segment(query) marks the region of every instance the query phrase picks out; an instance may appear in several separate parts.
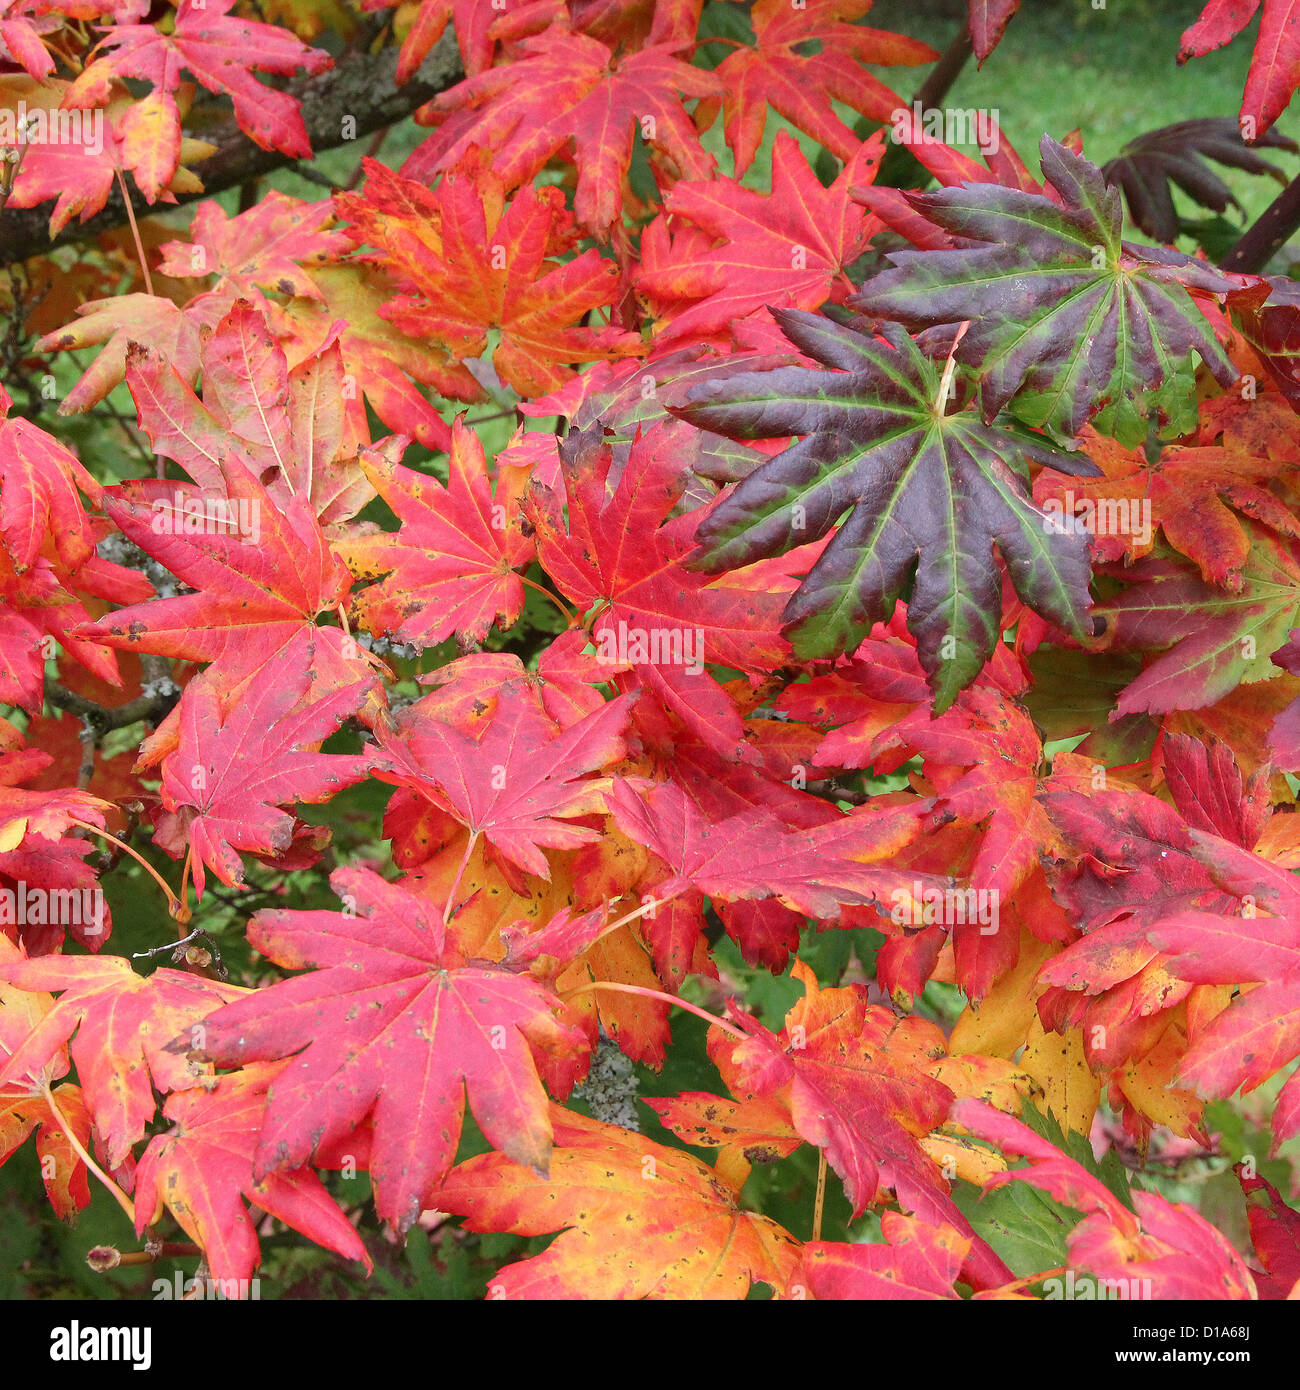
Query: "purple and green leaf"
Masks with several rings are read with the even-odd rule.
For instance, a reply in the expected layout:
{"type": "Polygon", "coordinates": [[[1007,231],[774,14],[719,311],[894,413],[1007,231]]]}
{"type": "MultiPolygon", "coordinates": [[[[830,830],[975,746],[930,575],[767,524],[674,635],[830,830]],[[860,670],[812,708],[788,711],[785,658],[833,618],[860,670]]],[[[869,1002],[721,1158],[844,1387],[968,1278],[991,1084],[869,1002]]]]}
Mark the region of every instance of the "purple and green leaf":
{"type": "Polygon", "coordinates": [[[1152,416],[1166,437],[1182,436],[1197,427],[1194,352],[1225,388],[1239,376],[1187,290],[1223,295],[1240,286],[1201,261],[1164,248],[1136,246],[1121,240],[1121,195],[1092,163],[1045,136],[1041,145],[1043,174],[1065,203],[995,184],[969,184],[906,197],[913,208],[944,231],[978,245],[947,251],[908,251],[891,254],[892,267],[873,277],[849,304],[865,314],[894,320],[913,330],[970,321],[957,352],[957,361],[978,373],[980,403],[987,421],[1008,405],[1023,422],[1073,440],[1087,422],[1131,448],[1147,437],[1152,416]]]}
{"type": "Polygon", "coordinates": [[[1096,475],[1091,460],[1062,450],[1012,420],[987,424],[968,403],[950,412],[940,364],[930,361],[904,331],[890,324],[879,338],[807,311],[773,310],[788,338],[827,369],[791,367],[765,372],[724,373],[694,388],[674,411],[700,427],[742,438],[805,437],[749,474],[706,518],[697,534],[696,566],[713,572],[734,569],[836,533],[784,610],[785,632],[800,658],[832,657],[851,649],[904,598],[938,712],[975,679],[995,649],[1002,628],[1002,558],[1016,591],[1027,605],[1079,638],[1090,636],[1087,544],[1082,529],[1050,519],[1034,506],[1029,491],[1028,461],[1076,475],[1096,475]]]}

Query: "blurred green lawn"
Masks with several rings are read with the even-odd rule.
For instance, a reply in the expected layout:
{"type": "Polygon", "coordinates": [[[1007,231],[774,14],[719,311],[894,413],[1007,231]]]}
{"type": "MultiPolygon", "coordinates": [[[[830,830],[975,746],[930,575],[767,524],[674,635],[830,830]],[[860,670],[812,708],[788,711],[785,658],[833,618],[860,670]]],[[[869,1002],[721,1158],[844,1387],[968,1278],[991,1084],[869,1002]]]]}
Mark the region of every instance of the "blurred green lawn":
{"type": "MultiPolygon", "coordinates": [[[[1036,171],[1037,145],[1045,132],[1059,139],[1077,127],[1082,134],[1084,154],[1099,164],[1118,154],[1125,144],[1144,132],[1179,121],[1208,116],[1237,117],[1258,27],[1257,18],[1229,46],[1180,67],[1175,60],[1182,31],[1200,14],[1199,0],[1107,0],[1105,9],[1093,9],[1090,0],[1023,0],[1001,43],[979,70],[971,59],[945,102],[952,107],[997,108],[1002,132],[1036,171]]],[[[965,1],[878,0],[866,20],[876,27],[908,33],[942,51],[960,29],[966,9],[965,1]]],[[[1276,196],[1280,186],[1271,180],[1216,167],[1252,220],[1276,196]]],[[[926,70],[876,68],[874,73],[909,101],[926,70]]],[[[1290,138],[1300,138],[1300,120],[1294,107],[1286,111],[1276,127],[1290,138]]],[[[1266,157],[1290,174],[1298,172],[1300,161],[1282,152],[1264,151],[1266,157]]]]}

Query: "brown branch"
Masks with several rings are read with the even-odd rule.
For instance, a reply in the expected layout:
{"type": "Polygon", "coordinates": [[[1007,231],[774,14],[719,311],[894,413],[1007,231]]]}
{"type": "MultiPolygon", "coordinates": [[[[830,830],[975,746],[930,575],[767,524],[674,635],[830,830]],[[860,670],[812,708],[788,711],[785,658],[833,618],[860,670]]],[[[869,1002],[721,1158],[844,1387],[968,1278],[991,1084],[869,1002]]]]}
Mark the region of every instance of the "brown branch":
{"type": "MultiPolygon", "coordinates": [[[[922,112],[940,107],[974,52],[968,24],[963,21],[963,27],[939,58],[914,96],[909,109],[914,109],[919,104],[922,112]]],[[[876,185],[894,187],[925,187],[934,177],[915,157],[905,144],[889,144],[875,179],[876,185]]]]}
{"type": "Polygon", "coordinates": [[[72,713],[85,720],[93,731],[95,740],[109,731],[125,727],[142,720],[157,724],[168,714],[179,698],[180,690],[170,679],[169,668],[165,659],[145,654],[141,659],[145,672],[146,691],[120,707],[105,707],[70,690],[55,681],[46,682],[45,699],[52,706],[72,713]]]}
{"type": "MultiPolygon", "coordinates": [[[[389,46],[376,53],[346,50],[327,73],[303,76],[289,82],[284,90],[302,103],[302,115],[315,153],[332,149],[404,120],[416,109],[463,77],[455,38],[449,29],[412,79],[400,89],[394,82],[398,50],[389,46]],[[356,125],[344,135],[345,119],[356,125]]],[[[259,148],[239,129],[233,117],[216,105],[195,107],[188,132],[216,146],[216,152],[192,167],[206,185],[202,193],[178,195],[177,204],[148,204],[133,186],[132,200],[137,216],[150,216],[242,184],[269,171],[298,163],[292,157],[259,148]],[[201,123],[206,113],[214,118],[211,125],[201,123]]],[[[14,263],[68,242],[83,242],[129,221],[120,190],[113,191],[104,209],[85,223],[72,223],[51,242],[48,230],[50,204],[24,210],[10,208],[0,211],[0,263],[14,263]]]]}
{"type": "Polygon", "coordinates": [[[950,91],[974,51],[969,29],[967,24],[955,37],[927,75],[924,82],[914,95],[913,105],[919,102],[923,109],[937,108],[950,91]]]}
{"type": "Polygon", "coordinates": [[[1291,181],[1288,185],[1245,232],[1221,262],[1222,270],[1238,273],[1260,273],[1272,257],[1300,227],[1300,176],[1291,181]]]}

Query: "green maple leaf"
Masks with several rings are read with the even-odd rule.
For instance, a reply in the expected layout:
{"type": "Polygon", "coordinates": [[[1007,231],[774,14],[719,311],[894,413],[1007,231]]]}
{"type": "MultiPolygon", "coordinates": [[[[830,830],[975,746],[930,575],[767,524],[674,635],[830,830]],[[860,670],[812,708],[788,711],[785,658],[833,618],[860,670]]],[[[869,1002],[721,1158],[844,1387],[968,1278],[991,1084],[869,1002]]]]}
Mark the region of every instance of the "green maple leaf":
{"type": "Polygon", "coordinates": [[[1002,573],[993,552],[1000,551],[1016,591],[1035,610],[1078,637],[1090,636],[1087,539],[1074,527],[1059,528],[1031,503],[1027,461],[1047,464],[1073,475],[1094,475],[1096,466],[1080,455],[1063,452],[1013,421],[985,423],[972,407],[945,413],[948,398],[939,366],[927,359],[908,335],[892,324],[883,329],[885,341],[810,312],[773,310],[789,339],[829,370],[789,367],[767,372],[726,373],[692,388],[677,413],[704,428],[744,439],[796,434],[806,437],[756,469],[701,523],[694,565],[712,572],[737,568],[821,538],[844,521],[784,611],[786,634],[800,658],[829,657],[854,648],[876,622],[888,619],[898,598],[908,597],[908,619],[939,710],[946,709],[992,655],[1002,627],[1002,573]]]}
{"type": "Polygon", "coordinates": [[[895,320],[912,329],[971,321],[956,358],[980,374],[980,404],[988,421],[1009,403],[1024,422],[1074,439],[1087,421],[1130,447],[1146,438],[1152,413],[1167,438],[1182,435],[1197,427],[1193,351],[1224,387],[1232,386],[1238,376],[1187,289],[1224,295],[1240,283],[1179,252],[1121,241],[1121,195],[1092,163],[1045,136],[1041,145],[1043,176],[1064,201],[994,184],[971,184],[906,197],[913,208],[942,229],[968,241],[988,243],[949,251],[908,251],[890,255],[893,268],[876,275],[849,304],[863,313],[895,320]]]}

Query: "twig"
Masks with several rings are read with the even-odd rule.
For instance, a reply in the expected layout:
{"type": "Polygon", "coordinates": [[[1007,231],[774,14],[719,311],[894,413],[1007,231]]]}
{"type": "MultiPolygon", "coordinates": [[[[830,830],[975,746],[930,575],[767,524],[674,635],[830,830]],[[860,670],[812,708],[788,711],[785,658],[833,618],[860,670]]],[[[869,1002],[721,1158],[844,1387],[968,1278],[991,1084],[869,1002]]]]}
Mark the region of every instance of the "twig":
{"type": "MultiPolygon", "coordinates": [[[[399,52],[395,45],[371,53],[368,48],[375,30],[362,30],[356,46],[345,51],[327,73],[295,77],[283,90],[301,102],[301,111],[314,152],[320,153],[406,119],[413,111],[460,80],[463,75],[455,37],[450,26],[416,75],[401,88],[393,81],[399,52]]],[[[178,194],[168,209],[205,198],[282,166],[303,174],[296,158],[256,146],[222,110],[219,96],[198,103],[191,113],[193,134],[216,147],[216,152],[193,166],[205,186],[201,192],[178,194]],[[204,116],[216,117],[203,125],[204,116]]],[[[82,224],[74,220],[52,241],[49,232],[49,205],[0,212],[0,257],[6,264],[48,252],[55,245],[90,242],[102,233],[128,222],[122,191],[114,190],[103,210],[82,224]]],[[[163,209],[148,205],[137,189],[129,194],[139,216],[148,216],[163,209]]]]}
{"type": "Polygon", "coordinates": [[[1260,273],[1272,257],[1300,227],[1300,176],[1296,177],[1260,215],[1235,244],[1220,263],[1223,270],[1236,273],[1260,273]]]}
{"type": "Polygon", "coordinates": [[[142,721],[157,723],[169,712],[179,695],[179,691],[172,693],[145,693],[120,706],[112,707],[102,706],[64,687],[56,681],[49,681],[46,686],[45,699],[50,705],[70,712],[88,721],[94,728],[97,736],[142,721]]]}

